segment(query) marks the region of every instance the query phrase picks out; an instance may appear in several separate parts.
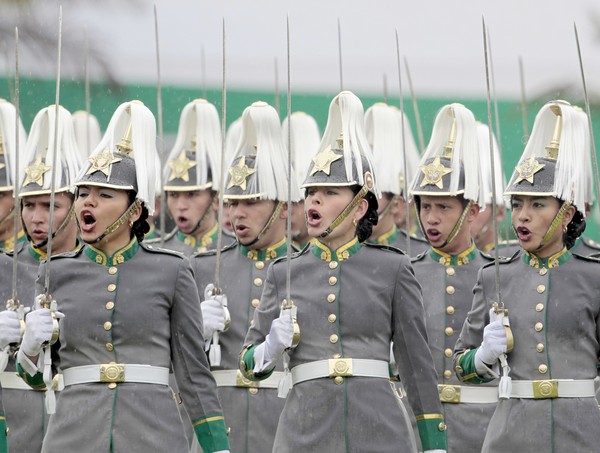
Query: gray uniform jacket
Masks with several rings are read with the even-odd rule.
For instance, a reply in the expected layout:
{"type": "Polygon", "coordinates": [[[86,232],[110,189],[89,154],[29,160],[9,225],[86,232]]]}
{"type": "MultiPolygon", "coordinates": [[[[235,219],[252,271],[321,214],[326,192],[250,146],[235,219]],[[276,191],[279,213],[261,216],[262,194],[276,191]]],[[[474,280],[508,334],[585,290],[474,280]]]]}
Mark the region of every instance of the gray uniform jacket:
{"type": "MultiPolygon", "coordinates": [[[[223,292],[227,295],[228,307],[231,317],[231,326],[229,330],[220,334],[219,343],[221,347],[221,365],[211,369],[237,372],[239,365],[239,354],[255,310],[259,304],[269,265],[273,260],[287,254],[287,242],[283,240],[264,251],[251,250],[235,243],[230,245],[223,250],[220,259],[220,279],[223,292]]],[[[276,388],[257,388],[249,387],[250,381],[240,382],[240,387],[220,386],[218,390],[227,425],[231,428],[229,438],[233,452],[268,452],[272,450],[277,425],[285,400],[278,397],[276,388]]],[[[216,255],[213,251],[191,257],[192,266],[199,291],[202,295],[207,284],[214,283],[216,255]]]]}
{"type": "MultiPolygon", "coordinates": [[[[579,257],[564,250],[544,261],[524,252],[500,265],[500,280],[505,307],[509,310],[510,323],[514,339],[514,350],[507,355],[513,384],[517,380],[586,379],[593,380],[597,374],[597,363],[600,350],[600,261],[579,257]]],[[[483,448],[484,452],[515,452],[524,453],[563,452],[597,452],[600,444],[600,411],[595,397],[532,399],[514,398],[500,400],[488,428],[483,448]]],[[[474,296],[472,308],[467,317],[455,350],[455,362],[460,378],[473,383],[483,382],[474,365],[474,355],[482,340],[484,327],[489,323],[489,310],[496,299],[494,266],[488,265],[480,270],[474,296]]]]}
{"type": "Polygon", "coordinates": [[[576,240],[574,245],[570,250],[570,252],[583,256],[588,256],[600,254],[600,244],[586,237],[582,236],[576,240]]]}
{"type": "MultiPolygon", "coordinates": [[[[291,298],[297,307],[297,316],[301,336],[299,345],[291,351],[290,368],[318,360],[338,358],[369,359],[389,362],[391,340],[402,378],[417,417],[424,449],[445,448],[445,429],[436,387],[436,376],[427,342],[420,286],[414,277],[409,258],[396,249],[377,246],[361,246],[357,238],[334,252],[318,240],[291,259],[291,298]]],[[[356,376],[343,378],[338,376],[334,379],[327,377],[313,379],[294,385],[287,398],[279,423],[273,452],[414,452],[410,439],[412,429],[389,378],[356,376]]],[[[253,325],[247,335],[242,356],[242,368],[250,377],[253,373],[253,348],[265,340],[272,322],[280,313],[280,305],[286,297],[286,260],[279,260],[270,267],[260,305],[254,313],[253,325]]]]}
{"type": "MultiPolygon", "coordinates": [[[[432,248],[429,252],[412,259],[412,263],[417,279],[423,287],[423,299],[428,339],[438,377],[438,384],[445,386],[454,386],[462,384],[454,374],[452,360],[454,346],[468,312],[472,306],[473,290],[480,267],[490,262],[490,258],[480,252],[473,245],[462,253],[452,256],[432,248]]],[[[448,429],[448,452],[480,452],[482,446],[487,426],[496,406],[496,403],[457,403],[452,393],[452,387],[441,387],[442,405],[448,429]]]]}
{"type": "MultiPolygon", "coordinates": [[[[79,252],[55,258],[51,261],[50,293],[58,303],[58,308],[65,316],[60,322],[60,338],[53,348],[53,365],[63,370],[77,366],[115,363],[151,365],[168,368],[172,366],[184,401],[202,443],[202,432],[213,438],[205,452],[228,449],[223,420],[214,382],[204,353],[199,298],[188,259],[167,251],[153,249],[134,240],[110,257],[90,246],[83,247],[79,252]]],[[[141,452],[156,451],[187,452],[188,447],[172,392],[167,385],[127,382],[116,384],[96,383],[69,385],[60,394],[44,440],[43,452],[141,452]]],[[[40,374],[29,376],[20,370],[31,385],[40,384],[40,374]]],[[[46,265],[40,265],[40,276],[44,275],[46,265]]],[[[41,292],[41,282],[38,278],[37,293],[41,292]]]]}
{"type": "MultiPolygon", "coordinates": [[[[190,256],[195,253],[199,253],[215,249],[217,244],[218,226],[216,223],[211,230],[207,232],[198,240],[193,236],[185,234],[176,228],[165,236],[163,245],[160,237],[150,239],[143,242],[182,253],[186,256],[190,256]]],[[[235,241],[230,235],[222,234],[222,245],[225,246],[235,241]]]]}
{"type": "Polygon", "coordinates": [[[429,249],[430,245],[425,239],[410,235],[407,234],[406,230],[399,229],[394,225],[392,229],[373,240],[368,241],[374,244],[381,245],[388,245],[399,249],[406,253],[407,253],[407,241],[410,241],[410,256],[417,256],[429,249]]]}

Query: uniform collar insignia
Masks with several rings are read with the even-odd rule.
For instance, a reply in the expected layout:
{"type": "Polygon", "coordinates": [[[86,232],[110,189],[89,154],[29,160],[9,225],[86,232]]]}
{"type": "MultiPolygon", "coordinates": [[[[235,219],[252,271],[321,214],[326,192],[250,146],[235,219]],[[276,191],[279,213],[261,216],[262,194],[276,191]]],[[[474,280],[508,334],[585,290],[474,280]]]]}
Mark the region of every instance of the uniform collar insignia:
{"type": "Polygon", "coordinates": [[[336,250],[332,250],[324,243],[316,239],[313,242],[312,252],[314,256],[326,262],[335,261],[340,262],[348,259],[361,249],[362,245],[358,240],[358,237],[355,236],[351,241],[343,245],[336,250]]]}
{"type": "Polygon", "coordinates": [[[242,191],[245,191],[246,189],[247,178],[256,172],[256,169],[251,168],[246,165],[245,160],[245,156],[242,156],[236,165],[229,168],[228,171],[231,176],[227,189],[229,189],[235,186],[240,187],[242,191]]]}
{"type": "Polygon", "coordinates": [[[314,165],[309,175],[309,177],[320,171],[324,172],[326,175],[330,175],[331,169],[331,164],[336,161],[342,158],[343,156],[342,154],[338,154],[333,151],[329,145],[327,148],[316,155],[312,160],[314,165]]]}
{"type": "Polygon", "coordinates": [[[175,179],[181,179],[186,182],[190,181],[189,180],[189,170],[196,165],[197,161],[189,159],[186,154],[186,150],[182,150],[177,159],[168,162],[169,167],[171,168],[171,172],[167,181],[171,181],[175,179]]]}
{"type": "Polygon", "coordinates": [[[25,169],[26,178],[23,184],[25,186],[31,183],[35,183],[39,186],[43,186],[43,182],[44,174],[50,170],[51,166],[45,164],[42,160],[42,156],[41,155],[36,158],[34,162],[25,169]]]}
{"type": "Polygon", "coordinates": [[[281,257],[286,255],[287,251],[287,241],[285,237],[282,240],[271,246],[263,250],[251,249],[247,248],[241,244],[239,245],[239,249],[242,254],[251,260],[256,261],[267,261],[281,257]]]}
{"type": "Polygon", "coordinates": [[[423,174],[423,179],[420,184],[420,187],[424,187],[426,185],[436,185],[439,189],[443,189],[443,176],[444,176],[452,171],[452,169],[444,166],[440,161],[440,157],[436,156],[433,162],[427,165],[421,165],[420,168],[423,174]]]}
{"type": "Polygon", "coordinates": [[[88,159],[92,164],[86,173],[87,176],[96,172],[96,171],[100,171],[108,177],[109,175],[109,167],[114,163],[120,162],[122,159],[117,157],[107,149],[105,149],[100,153],[94,156],[90,156],[88,159]]]}
{"type": "Polygon", "coordinates": [[[516,171],[518,172],[518,176],[514,183],[516,184],[526,179],[530,184],[534,184],[534,175],[543,168],[546,164],[540,164],[533,156],[528,159],[524,161],[516,167],[516,171]]]}
{"type": "Polygon", "coordinates": [[[452,265],[457,266],[467,265],[476,258],[478,250],[472,242],[469,248],[460,253],[456,255],[451,255],[433,247],[430,248],[430,257],[435,261],[444,266],[448,266],[452,265]]]}
{"type": "Polygon", "coordinates": [[[572,256],[570,252],[564,247],[561,251],[547,258],[541,258],[533,254],[526,251],[522,254],[523,261],[530,266],[534,268],[549,268],[549,269],[557,267],[565,263],[572,256]]]}

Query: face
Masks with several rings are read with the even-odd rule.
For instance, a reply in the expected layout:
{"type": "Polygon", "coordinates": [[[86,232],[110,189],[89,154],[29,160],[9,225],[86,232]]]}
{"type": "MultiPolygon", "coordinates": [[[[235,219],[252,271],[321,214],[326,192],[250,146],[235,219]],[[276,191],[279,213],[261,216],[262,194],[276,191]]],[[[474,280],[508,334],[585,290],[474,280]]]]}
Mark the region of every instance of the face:
{"type": "MultiPolygon", "coordinates": [[[[217,198],[212,196],[212,192],[208,188],[207,190],[187,191],[171,191],[167,192],[167,205],[170,214],[175,221],[178,229],[186,234],[190,234],[194,233],[198,224],[205,214],[207,209],[211,209],[214,214],[215,210],[215,203],[218,203],[217,198]]],[[[199,230],[204,231],[211,227],[214,223],[214,221],[201,226],[199,230]]]]}
{"type": "Polygon", "coordinates": [[[229,200],[230,218],[234,232],[239,240],[240,244],[250,246],[254,249],[263,250],[281,240],[285,235],[285,220],[287,216],[287,208],[282,209],[274,223],[257,242],[254,242],[269,220],[277,204],[275,201],[269,200],[244,199],[244,200],[229,200]]]}
{"type": "Polygon", "coordinates": [[[563,228],[572,220],[575,210],[572,206],[568,208],[563,219],[552,236],[545,245],[540,248],[541,243],[562,204],[556,198],[548,196],[542,197],[538,197],[514,195],[511,202],[512,208],[512,225],[516,232],[522,248],[527,251],[535,253],[539,257],[545,258],[560,251],[564,247],[563,234],[563,228]]]}
{"type": "Polygon", "coordinates": [[[427,239],[432,246],[439,249],[448,254],[456,254],[461,252],[468,248],[471,242],[470,225],[479,212],[479,206],[473,205],[466,218],[464,223],[455,237],[450,243],[445,244],[463,212],[464,208],[462,201],[458,197],[448,196],[421,196],[419,215],[427,239]]]}
{"type": "Polygon", "coordinates": [[[407,205],[403,197],[396,197],[396,207],[394,210],[394,222],[398,228],[409,229],[405,227],[406,223],[406,215],[407,205]]]}
{"type": "MultiPolygon", "coordinates": [[[[6,219],[14,208],[14,200],[12,191],[0,191],[0,222],[5,219],[6,219]]],[[[0,227],[0,238],[6,234],[12,234],[13,226],[13,221],[5,221],[0,227]]]]}
{"type": "MultiPolygon", "coordinates": [[[[75,213],[79,223],[81,238],[87,242],[92,242],[102,235],[108,227],[114,223],[127,209],[130,204],[127,192],[123,190],[92,186],[80,186],[75,204],[75,213]]],[[[130,242],[131,228],[128,222],[137,220],[140,215],[140,211],[133,213],[129,220],[112,233],[106,236],[94,246],[109,253],[112,249],[116,250],[130,242]]]]}
{"type": "Polygon", "coordinates": [[[373,227],[372,238],[376,238],[392,229],[397,215],[400,197],[389,193],[384,193],[378,201],[378,214],[380,215],[387,210],[387,214],[383,218],[379,217],[378,224],[373,227]]]}
{"type": "MultiPolygon", "coordinates": [[[[50,223],[50,194],[26,196],[22,197],[22,217],[24,225],[34,244],[39,244],[47,240],[50,223]]],[[[52,225],[52,231],[56,231],[64,221],[68,214],[72,204],[72,195],[64,192],[55,193],[54,202],[54,215],[52,225]]],[[[75,245],[76,231],[75,223],[72,219],[65,229],[55,236],[53,240],[53,254],[69,250],[75,245]],[[67,249],[62,250],[64,245],[67,249]]],[[[46,245],[40,248],[45,251],[46,245]]]]}
{"type": "Polygon", "coordinates": [[[292,204],[292,217],[291,221],[292,237],[296,240],[300,242],[307,242],[308,238],[308,232],[305,214],[304,205],[304,201],[300,201],[292,204]]]}
{"type": "MultiPolygon", "coordinates": [[[[307,221],[308,233],[310,237],[317,237],[325,231],[352,200],[355,195],[349,187],[307,187],[305,202],[304,202],[307,221]]],[[[363,199],[329,235],[322,240],[331,248],[335,249],[351,240],[356,235],[356,229],[355,222],[358,222],[366,213],[368,206],[368,202],[363,199]]]]}

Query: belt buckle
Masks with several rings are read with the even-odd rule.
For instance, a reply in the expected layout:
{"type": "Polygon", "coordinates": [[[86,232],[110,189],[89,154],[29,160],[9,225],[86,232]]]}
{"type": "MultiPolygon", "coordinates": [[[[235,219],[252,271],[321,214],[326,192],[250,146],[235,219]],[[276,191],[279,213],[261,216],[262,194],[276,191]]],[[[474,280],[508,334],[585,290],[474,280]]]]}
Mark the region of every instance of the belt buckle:
{"type": "Polygon", "coordinates": [[[558,380],[534,380],[532,383],[533,389],[533,393],[534,399],[541,399],[558,398],[558,380]]]}
{"type": "Polygon", "coordinates": [[[461,399],[461,387],[458,385],[452,385],[438,384],[438,389],[440,401],[444,403],[460,403],[461,399]]]}
{"type": "Polygon", "coordinates": [[[339,358],[335,359],[329,359],[328,363],[329,372],[328,377],[340,377],[353,376],[353,363],[351,358],[339,358]]]}
{"type": "Polygon", "coordinates": [[[239,370],[237,370],[236,375],[236,381],[235,386],[237,387],[252,388],[258,388],[260,383],[258,382],[260,381],[252,381],[243,376],[242,372],[239,370]]]}
{"type": "Polygon", "coordinates": [[[119,364],[112,362],[108,364],[100,364],[100,382],[107,383],[118,383],[125,382],[125,364],[119,364]]]}

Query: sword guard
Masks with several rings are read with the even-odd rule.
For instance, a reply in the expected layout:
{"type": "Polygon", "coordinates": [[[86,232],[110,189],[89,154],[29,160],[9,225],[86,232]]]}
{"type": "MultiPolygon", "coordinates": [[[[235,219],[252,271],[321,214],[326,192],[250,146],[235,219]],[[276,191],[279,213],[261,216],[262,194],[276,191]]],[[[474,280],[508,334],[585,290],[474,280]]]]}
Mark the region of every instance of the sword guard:
{"type": "Polygon", "coordinates": [[[45,342],[42,346],[50,346],[56,343],[59,337],[60,330],[59,329],[59,324],[55,314],[55,312],[57,309],[57,304],[50,294],[43,294],[38,296],[40,308],[46,308],[50,310],[53,321],[52,323],[53,325],[51,338],[49,342],[45,342]]]}
{"type": "Polygon", "coordinates": [[[504,303],[499,304],[495,302],[494,303],[490,312],[490,320],[492,321],[501,320],[503,325],[505,329],[507,340],[507,353],[511,353],[514,348],[514,337],[510,325],[509,317],[508,313],[508,309],[504,308],[504,303]]]}
{"type": "Polygon", "coordinates": [[[291,350],[297,347],[300,341],[300,330],[299,325],[297,321],[297,308],[292,299],[288,302],[285,298],[281,306],[280,316],[284,315],[284,311],[290,311],[289,315],[291,316],[293,324],[293,335],[292,344],[290,348],[291,350]]]}

